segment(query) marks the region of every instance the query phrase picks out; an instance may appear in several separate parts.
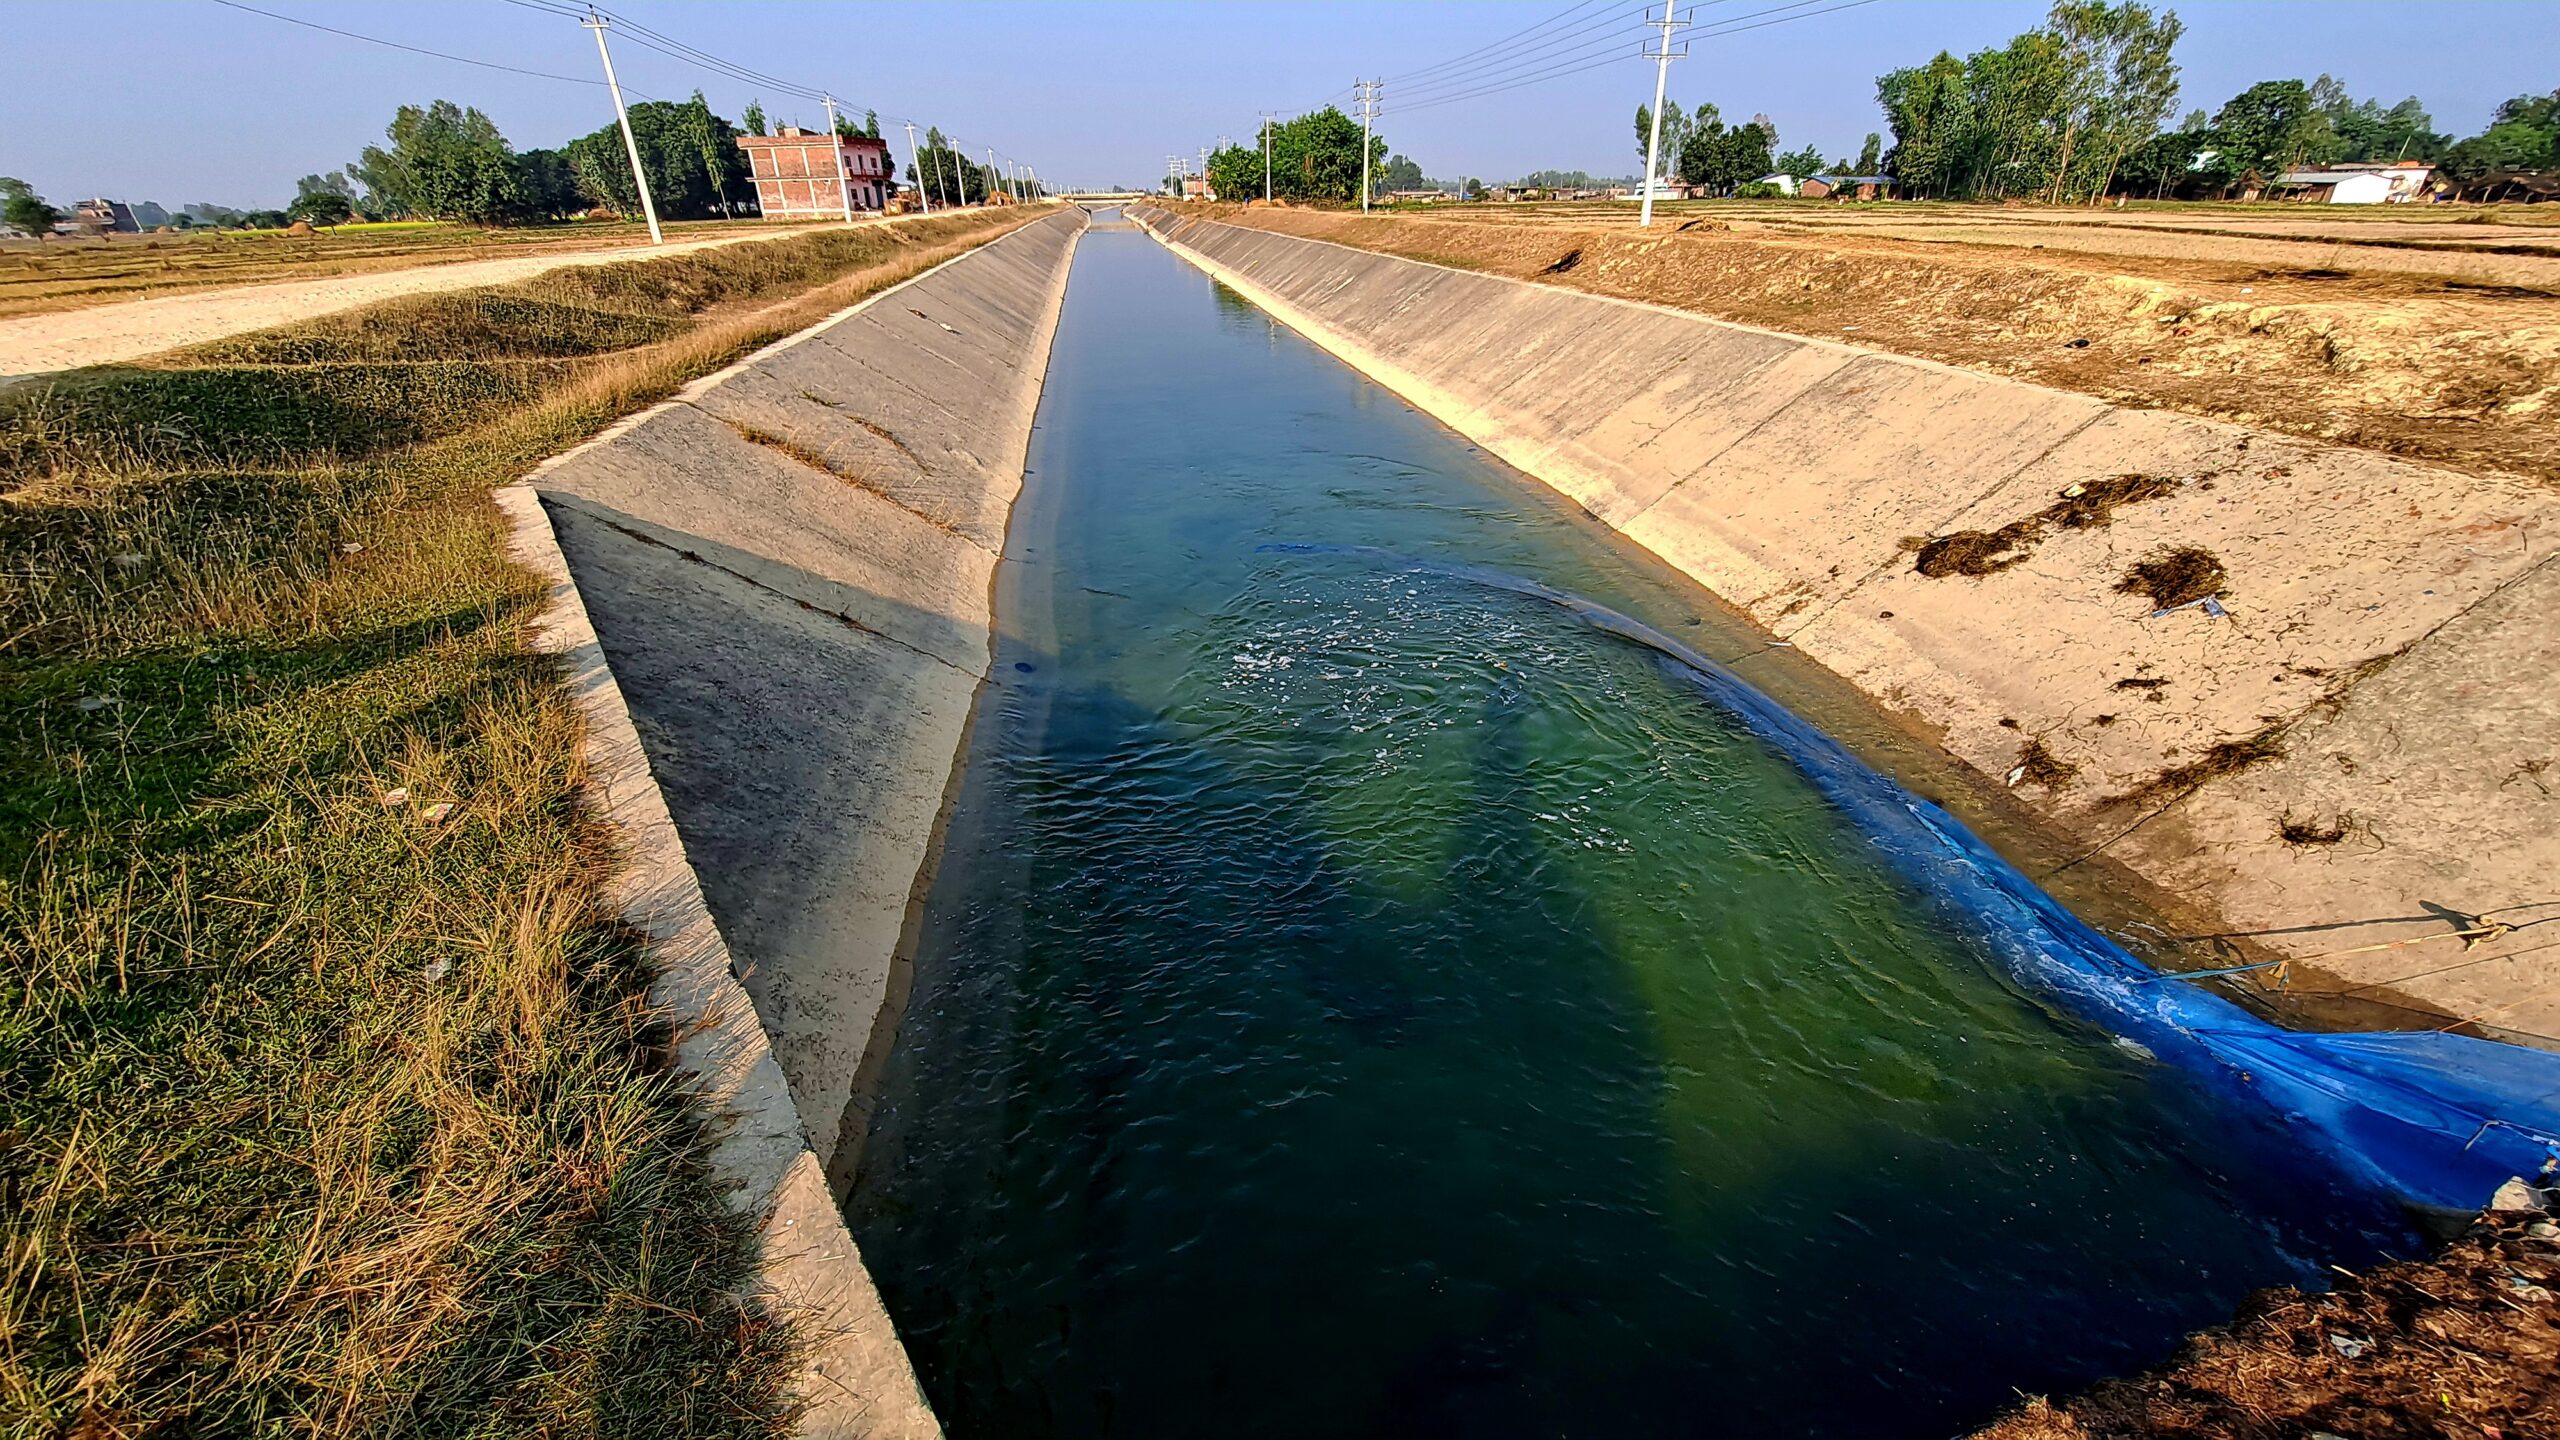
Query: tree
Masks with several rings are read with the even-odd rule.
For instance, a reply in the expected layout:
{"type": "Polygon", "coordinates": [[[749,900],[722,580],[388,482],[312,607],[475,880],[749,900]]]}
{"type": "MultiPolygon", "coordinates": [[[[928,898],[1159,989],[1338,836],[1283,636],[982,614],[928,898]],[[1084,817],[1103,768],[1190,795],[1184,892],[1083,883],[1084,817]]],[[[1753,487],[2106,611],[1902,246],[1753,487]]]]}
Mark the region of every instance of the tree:
{"type": "Polygon", "coordinates": [[[1700,106],[1698,123],[1693,126],[1679,158],[1678,173],[1691,184],[1707,186],[1720,193],[1728,193],[1771,172],[1774,162],[1771,152],[1775,139],[1774,128],[1761,118],[1731,128],[1725,127],[1708,106],[1700,106]]]}
{"type": "Polygon", "coordinates": [[[1885,170],[1916,195],[1958,198],[1968,193],[1973,179],[1969,156],[1976,126],[1965,66],[1944,50],[1926,65],[1891,71],[1877,81],[1878,98],[1894,137],[1893,149],[1884,159],[1885,170]]]}
{"type": "Polygon", "coordinates": [[[866,137],[876,139],[881,138],[880,122],[877,110],[867,108],[861,133],[866,137]]]}
{"type": "Polygon", "coordinates": [[[2214,116],[2213,129],[2221,154],[2218,158],[2225,173],[2237,181],[2253,173],[2266,182],[2305,161],[2328,133],[2327,120],[2314,109],[2308,87],[2301,80],[2261,81],[2226,103],[2214,116]]]}
{"type": "Polygon", "coordinates": [[[2484,132],[2452,146],[2445,155],[2446,168],[2457,178],[2469,180],[2504,171],[2544,171],[2560,169],[2560,90],[2547,95],[2521,95],[2499,104],[2484,132]]]}
{"type": "Polygon", "coordinates": [[[988,192],[989,175],[985,168],[970,161],[953,148],[937,127],[928,127],[918,156],[909,166],[907,176],[935,205],[954,205],[962,203],[963,197],[970,201],[982,200],[988,192]]]}
{"type": "Polygon", "coordinates": [[[40,238],[49,235],[62,213],[46,202],[25,181],[11,177],[0,177],[0,220],[27,235],[40,238]]]}
{"type": "Polygon", "coordinates": [[[1865,137],[1862,147],[1849,173],[1861,176],[1871,176],[1879,174],[1881,137],[1877,132],[1869,132],[1865,137]]]}
{"type": "Polygon", "coordinates": [[[1827,168],[1818,149],[1809,145],[1798,150],[1778,155],[1773,160],[1772,170],[1800,179],[1823,173],[1827,168]]]}
{"type": "Polygon", "coordinates": [[[1464,183],[1463,192],[1465,198],[1470,201],[1481,201],[1484,197],[1484,186],[1481,180],[1470,176],[1464,183]]]}
{"type": "Polygon", "coordinates": [[[577,215],[588,208],[577,183],[575,171],[562,150],[532,149],[517,154],[518,193],[524,214],[528,219],[555,220],[577,215]]]}
{"type": "Polygon", "coordinates": [[[2060,133],[2046,197],[2053,201],[2104,194],[2125,154],[2155,135],[2176,100],[2178,70],[2170,54],[2184,27],[2173,11],[2157,16],[2135,0],[2113,5],[2104,0],[2056,0],[2047,25],[2056,42],[2059,65],[2055,95],[2060,133]]]}
{"type": "MultiPolygon", "coordinates": [[[[1358,201],[1362,168],[1360,124],[1332,106],[1269,127],[1271,192],[1275,198],[1301,204],[1354,204],[1358,201]]],[[[1208,171],[1211,187],[1224,199],[1245,199],[1263,194],[1264,159],[1259,132],[1254,146],[1231,145],[1211,154],[1208,171]]],[[[1384,137],[1371,137],[1369,158],[1373,177],[1389,176],[1389,188],[1419,188],[1426,182],[1418,166],[1404,159],[1402,169],[1390,170],[1402,157],[1390,158],[1384,137]]]]}
{"type": "Polygon", "coordinates": [[[1391,155],[1379,173],[1379,188],[1388,191],[1424,189],[1426,185],[1426,178],[1417,163],[1402,155],[1391,155]]]}
{"type": "Polygon", "coordinates": [[[741,114],[747,133],[756,136],[765,136],[767,132],[767,118],[759,100],[751,99],[741,114]]]}
{"type": "Polygon", "coordinates": [[[368,183],[402,213],[480,224],[503,224],[519,219],[522,209],[513,154],[504,137],[482,112],[439,99],[427,107],[401,106],[385,133],[391,148],[367,147],[359,164],[368,183]]]}
{"type": "MultiPolygon", "coordinates": [[[[1676,173],[1678,160],[1698,126],[1721,123],[1714,105],[1701,103],[1694,115],[1685,113],[1677,101],[1666,99],[1662,114],[1660,150],[1666,174],[1676,173]]],[[[1651,123],[1652,119],[1650,105],[1639,104],[1636,114],[1636,151],[1640,164],[1650,158],[1651,123]]]]}
{"type": "MultiPolygon", "coordinates": [[[[628,107],[626,111],[657,213],[667,219],[698,219],[722,216],[751,192],[734,126],[712,113],[699,90],[684,102],[650,101],[628,107]]],[[[608,125],[570,142],[561,151],[581,196],[626,216],[640,213],[639,195],[619,126],[608,125]]]]}
{"type": "Polygon", "coordinates": [[[284,212],[289,219],[306,221],[317,228],[345,224],[353,216],[353,207],[345,196],[328,190],[301,194],[284,212]]]}

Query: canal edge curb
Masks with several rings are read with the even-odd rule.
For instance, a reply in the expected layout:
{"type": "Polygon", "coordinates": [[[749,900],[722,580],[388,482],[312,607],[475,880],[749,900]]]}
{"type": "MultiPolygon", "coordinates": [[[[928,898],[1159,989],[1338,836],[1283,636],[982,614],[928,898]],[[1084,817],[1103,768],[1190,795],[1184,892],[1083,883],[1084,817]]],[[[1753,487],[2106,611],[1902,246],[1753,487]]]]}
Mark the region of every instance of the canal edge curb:
{"type": "Polygon", "coordinates": [[[715,921],[537,491],[520,483],[492,495],[509,524],[509,556],[542,576],[547,599],[528,636],[532,652],[556,656],[584,727],[584,796],[613,830],[619,854],[607,897],[619,917],[640,932],[658,968],[647,998],[676,1023],[675,1065],[690,1091],[717,1118],[710,1166],[740,1210],[761,1216],[757,1295],[785,1310],[812,1340],[792,1387],[804,1408],[794,1431],[803,1437],[936,1437],[941,1434],[891,1320],[807,1141],[779,1062],[715,921]]]}

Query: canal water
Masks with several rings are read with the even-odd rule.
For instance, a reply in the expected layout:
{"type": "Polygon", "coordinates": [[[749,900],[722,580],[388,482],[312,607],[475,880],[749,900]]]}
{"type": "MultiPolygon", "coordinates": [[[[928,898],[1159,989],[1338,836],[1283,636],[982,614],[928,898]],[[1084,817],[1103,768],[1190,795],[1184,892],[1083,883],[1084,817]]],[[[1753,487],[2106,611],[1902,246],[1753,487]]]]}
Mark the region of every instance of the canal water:
{"type": "Polygon", "coordinates": [[[2394,1226],[2142,1053],[2021,993],[1780,756],[1646,651],[1481,573],[1516,576],[1614,608],[1714,656],[1756,643],[1704,596],[1131,230],[1096,229],[1076,257],[997,611],[1004,631],[848,1214],[938,1413],[956,1436],[1943,1436],[2015,1400],[2153,1362],[2259,1285],[2304,1282],[2398,1242],[2394,1226]]]}

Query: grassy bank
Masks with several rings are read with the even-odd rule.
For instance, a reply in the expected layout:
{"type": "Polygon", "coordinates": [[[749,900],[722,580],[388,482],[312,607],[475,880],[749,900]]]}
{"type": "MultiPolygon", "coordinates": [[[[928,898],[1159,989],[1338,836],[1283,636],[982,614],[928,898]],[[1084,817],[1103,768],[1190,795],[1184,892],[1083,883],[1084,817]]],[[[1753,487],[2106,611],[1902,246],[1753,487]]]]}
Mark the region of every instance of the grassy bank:
{"type": "Polygon", "coordinates": [[[782,1422],[789,1330],[735,1297],[751,1266],[752,1219],[732,1213],[702,1168],[701,1122],[660,1062],[642,957],[595,900],[610,853],[577,804],[578,726],[550,668],[520,647],[538,587],[508,563],[488,489],[690,379],[1018,223],[1019,215],[969,215],[552,274],[516,287],[427,297],[0,396],[0,1068],[0,1411],[8,1434],[766,1434],[782,1422]]]}

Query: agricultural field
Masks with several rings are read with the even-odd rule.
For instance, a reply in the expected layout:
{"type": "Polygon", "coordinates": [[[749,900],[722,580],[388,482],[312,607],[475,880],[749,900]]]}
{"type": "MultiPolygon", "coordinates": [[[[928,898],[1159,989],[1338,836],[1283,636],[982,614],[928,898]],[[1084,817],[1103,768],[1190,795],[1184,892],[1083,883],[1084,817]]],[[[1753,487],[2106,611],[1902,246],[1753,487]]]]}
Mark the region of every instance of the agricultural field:
{"type": "MultiPolygon", "coordinates": [[[[74,309],[207,288],[348,275],[464,261],[615,249],[647,245],[647,226],[635,221],[579,221],[553,226],[492,228],[440,223],[351,224],[296,237],[281,231],[204,231],[112,237],[92,240],[0,241],[0,317],[74,309]]],[[[775,226],[761,220],[676,223],[664,227],[670,241],[700,241],[740,234],[771,234],[775,226]]]]}
{"type": "Polygon", "coordinates": [[[2560,216],[2539,207],[2338,207],[2166,204],[2099,209],[1920,203],[1781,201],[1689,201],[1658,206],[1653,228],[1639,228],[1633,202],[1424,206],[1375,215],[1234,206],[1208,207],[1220,218],[1469,269],[1558,284],[1965,366],[2137,406],[2179,410],[2483,472],[2511,472],[2560,484],[2560,432],[2549,407],[2560,378],[2560,216]]]}
{"type": "Polygon", "coordinates": [[[615,860],[598,818],[580,806],[580,724],[555,667],[524,644],[544,584],[509,560],[491,489],[698,376],[1023,223],[1021,211],[976,211],[899,226],[830,227],[771,242],[553,271],[515,285],[426,295],[0,390],[0,962],[0,1180],[16,1220],[0,1237],[0,1401],[12,1434],[776,1435],[788,1427],[793,1330],[746,1296],[754,1230],[709,1176],[703,1115],[669,1069],[667,1024],[647,1006],[648,959],[601,897],[615,860]]]}

